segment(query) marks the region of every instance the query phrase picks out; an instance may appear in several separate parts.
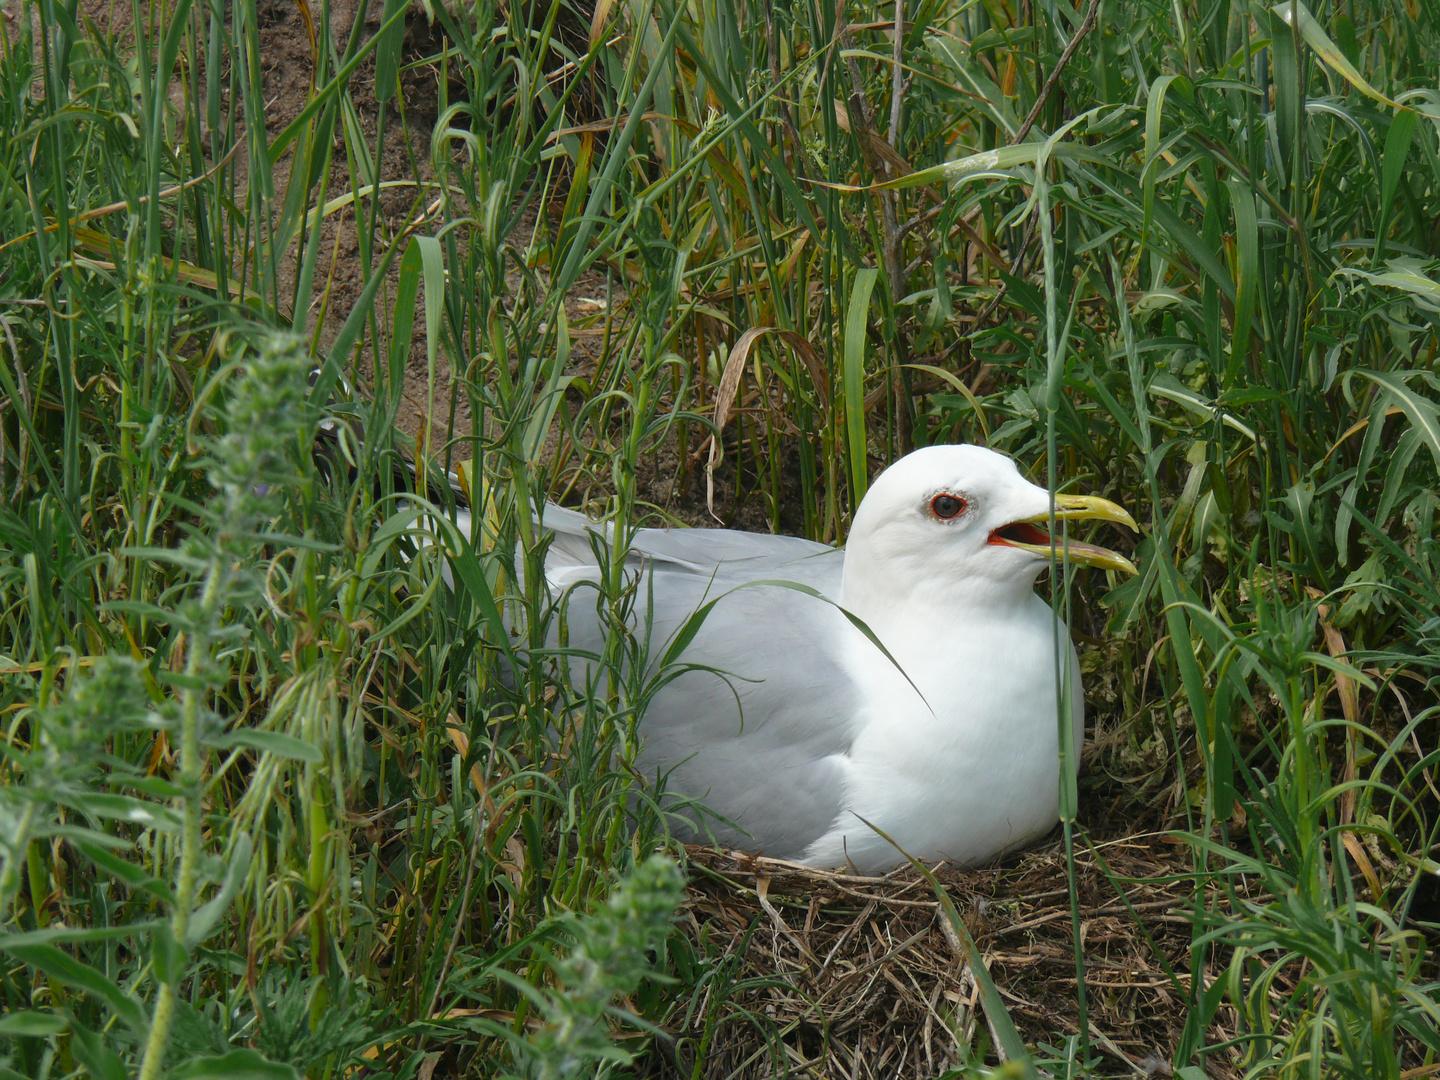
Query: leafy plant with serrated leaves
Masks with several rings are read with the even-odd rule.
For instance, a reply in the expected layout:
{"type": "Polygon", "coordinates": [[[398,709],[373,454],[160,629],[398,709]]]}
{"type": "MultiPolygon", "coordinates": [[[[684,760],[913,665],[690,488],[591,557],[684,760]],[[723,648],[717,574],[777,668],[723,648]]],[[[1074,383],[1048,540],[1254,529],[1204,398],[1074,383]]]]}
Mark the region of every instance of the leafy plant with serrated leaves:
{"type": "MultiPolygon", "coordinates": [[[[155,673],[127,658],[102,656],[92,670],[72,670],[61,704],[20,717],[28,726],[26,750],[7,745],[5,860],[0,875],[9,923],[23,859],[34,867],[36,842],[60,837],[91,861],[113,904],[150,910],[146,918],[130,913],[114,926],[52,927],[40,875],[31,874],[26,928],[0,938],[0,950],[49,979],[50,1010],[25,1009],[39,1002],[16,1001],[10,1034],[71,1033],[73,1052],[94,1071],[108,1076],[126,1068],[115,1047],[95,1034],[118,1019],[126,1026],[142,1078],[164,1073],[178,996],[193,973],[193,955],[215,933],[251,868],[252,838],[212,819],[209,842],[202,836],[206,780],[214,749],[248,744],[283,754],[285,737],[248,738],[244,732],[226,735],[227,719],[212,711],[216,691],[228,683],[230,659],[246,628],[235,612],[260,600],[255,554],[267,543],[293,540],[275,527],[285,491],[303,481],[314,424],[306,403],[310,360],[295,338],[266,333],[253,342],[237,335],[229,340],[236,356],[215,382],[224,404],[222,433],[211,440],[203,465],[217,499],[178,547],[136,553],[176,568],[170,606],[121,601],[114,606],[170,626],[186,640],[184,671],[155,673]],[[110,752],[113,740],[143,729],[177,759],[166,775],[139,768],[110,752]],[[88,823],[83,826],[64,820],[72,813],[88,823]]],[[[299,743],[293,752],[305,758],[311,749],[299,743]]]]}

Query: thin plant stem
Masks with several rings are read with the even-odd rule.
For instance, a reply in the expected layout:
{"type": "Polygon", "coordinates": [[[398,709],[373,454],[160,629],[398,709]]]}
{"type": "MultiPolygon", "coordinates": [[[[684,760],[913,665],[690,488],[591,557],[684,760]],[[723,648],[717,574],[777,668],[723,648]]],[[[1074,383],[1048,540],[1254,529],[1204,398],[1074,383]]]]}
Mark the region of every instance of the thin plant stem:
{"type": "MultiPolygon", "coordinates": [[[[210,661],[210,630],[219,605],[225,574],[221,556],[218,552],[212,559],[200,603],[196,639],[192,643],[186,666],[187,686],[184,694],[180,729],[181,795],[176,798],[182,819],[182,839],[171,925],[175,940],[183,949],[195,898],[197,873],[201,855],[201,759],[199,735],[199,716],[204,700],[200,685],[210,661]]],[[[159,986],[139,1075],[141,1080],[155,1080],[161,1073],[177,992],[177,983],[165,980],[159,986]]]]}

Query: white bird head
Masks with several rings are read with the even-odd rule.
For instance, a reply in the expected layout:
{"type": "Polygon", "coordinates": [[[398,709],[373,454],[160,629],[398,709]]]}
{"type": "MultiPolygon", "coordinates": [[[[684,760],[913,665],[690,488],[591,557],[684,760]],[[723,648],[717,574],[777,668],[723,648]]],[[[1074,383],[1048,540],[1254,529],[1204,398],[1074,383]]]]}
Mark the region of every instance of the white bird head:
{"type": "MultiPolygon", "coordinates": [[[[968,606],[995,602],[1005,596],[1027,593],[1051,558],[1052,539],[1044,527],[1051,514],[1052,494],[1024,479],[1010,457],[973,445],[942,445],[918,450],[897,461],[876,480],[858,507],[846,548],[842,604],[856,612],[887,596],[891,605],[900,597],[968,606]]],[[[1068,521],[1099,519],[1137,528],[1131,516],[1117,504],[1096,497],[1062,494],[1054,496],[1054,517],[1068,521]]],[[[1133,564],[1116,552],[1071,540],[1058,553],[1074,563],[1134,573],[1133,564]]]]}

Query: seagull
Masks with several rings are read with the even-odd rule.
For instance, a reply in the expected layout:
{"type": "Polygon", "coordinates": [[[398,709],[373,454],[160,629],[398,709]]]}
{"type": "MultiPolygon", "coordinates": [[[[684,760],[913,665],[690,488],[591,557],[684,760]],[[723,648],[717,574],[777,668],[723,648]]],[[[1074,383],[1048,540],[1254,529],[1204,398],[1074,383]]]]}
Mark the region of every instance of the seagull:
{"type": "MultiPolygon", "coordinates": [[[[1048,522],[1096,520],[1137,528],[1125,509],[1100,497],[1052,493],[1024,479],[1012,458],[975,445],[940,445],[909,453],[882,473],[861,500],[844,550],[797,538],[714,529],[641,529],[633,538],[626,565],[638,574],[635,622],[654,644],[650,662],[684,644],[669,671],[649,670],[657,688],[643,708],[635,767],[686,808],[698,802],[715,816],[700,820],[693,809],[677,810],[680,840],[706,840],[814,867],[885,872],[913,857],[970,868],[1043,838],[1058,821],[1060,679],[1067,679],[1074,741],[1068,764],[1077,764],[1084,731],[1079,665],[1067,628],[1033,587],[1053,558],[1127,574],[1136,570],[1124,556],[1089,543],[1051,541],[1048,522]]],[[[609,533],[577,512],[550,505],[541,522],[554,535],[544,564],[549,590],[567,602],[567,652],[598,657],[605,639],[598,607],[578,598],[600,575],[591,540],[609,533]]],[[[595,673],[581,661],[570,677],[581,688],[595,673]]]]}

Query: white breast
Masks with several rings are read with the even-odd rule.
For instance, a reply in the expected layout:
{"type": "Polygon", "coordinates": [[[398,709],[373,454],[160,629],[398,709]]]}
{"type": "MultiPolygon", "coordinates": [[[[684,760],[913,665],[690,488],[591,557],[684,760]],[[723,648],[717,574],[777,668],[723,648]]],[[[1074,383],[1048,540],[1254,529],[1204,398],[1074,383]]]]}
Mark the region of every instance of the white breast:
{"type": "MultiPolygon", "coordinates": [[[[846,786],[843,809],[830,830],[806,851],[805,861],[819,866],[851,862],[863,870],[893,866],[898,854],[866,822],[879,828],[909,854],[926,860],[945,859],[960,865],[976,865],[1031,842],[1052,828],[1058,819],[1059,769],[1054,620],[1048,605],[1035,596],[1005,618],[909,620],[906,628],[888,628],[881,639],[905,673],[889,662],[875,663],[876,647],[857,633],[851,641],[853,670],[865,672],[858,709],[860,734],[841,763],[846,786]]],[[[1062,625],[1060,638],[1069,673],[1076,738],[1076,760],[1083,735],[1083,705],[1074,650],[1062,625]]]]}

